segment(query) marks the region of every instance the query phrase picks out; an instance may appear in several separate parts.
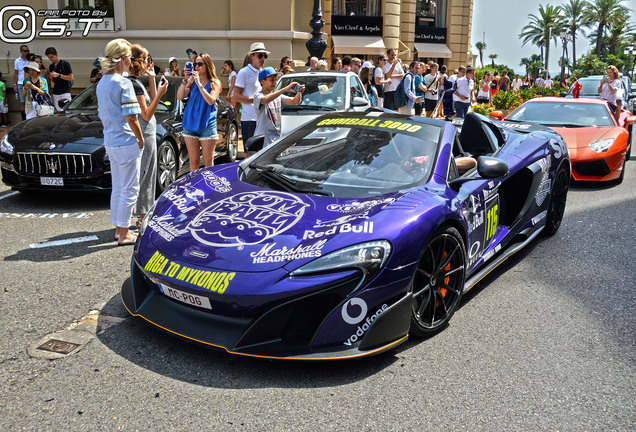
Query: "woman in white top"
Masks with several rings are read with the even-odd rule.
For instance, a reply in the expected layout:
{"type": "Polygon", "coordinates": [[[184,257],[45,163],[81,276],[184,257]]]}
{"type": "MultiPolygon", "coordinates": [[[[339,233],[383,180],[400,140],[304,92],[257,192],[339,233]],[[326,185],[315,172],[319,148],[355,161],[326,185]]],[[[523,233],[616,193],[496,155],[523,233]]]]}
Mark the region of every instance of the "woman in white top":
{"type": "Polygon", "coordinates": [[[477,96],[477,103],[482,104],[490,102],[490,85],[492,81],[491,74],[489,71],[485,71],[483,79],[479,83],[479,88],[477,96]]]}
{"type": "Polygon", "coordinates": [[[233,97],[237,73],[234,66],[233,62],[230,60],[226,60],[222,69],[221,76],[228,77],[228,86],[229,86],[227,94],[227,99],[229,103],[233,105],[236,110],[236,103],[233,97]]]}
{"type": "Polygon", "coordinates": [[[619,74],[618,70],[615,65],[610,65],[607,69],[607,77],[601,81],[598,91],[600,94],[600,98],[608,101],[612,103],[616,103],[617,97],[620,97],[619,91],[621,86],[621,82],[619,78],[619,74]]]}

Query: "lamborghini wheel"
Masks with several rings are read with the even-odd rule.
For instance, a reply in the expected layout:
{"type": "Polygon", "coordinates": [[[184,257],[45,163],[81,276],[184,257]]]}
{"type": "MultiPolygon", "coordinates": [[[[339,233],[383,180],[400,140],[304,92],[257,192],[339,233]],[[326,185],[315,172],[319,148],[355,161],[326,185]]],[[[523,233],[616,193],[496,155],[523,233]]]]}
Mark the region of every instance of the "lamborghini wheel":
{"type": "Polygon", "coordinates": [[[465,248],[459,232],[455,228],[449,227],[436,233],[425,248],[417,268],[412,287],[413,298],[411,320],[411,334],[418,336],[429,336],[444,328],[458,307],[465,281],[466,270],[465,265],[465,248]]]}
{"type": "Polygon", "coordinates": [[[552,185],[548,207],[546,220],[545,233],[548,235],[554,235],[557,231],[562,221],[565,209],[570,179],[570,175],[567,168],[562,165],[557,172],[552,185]]]}

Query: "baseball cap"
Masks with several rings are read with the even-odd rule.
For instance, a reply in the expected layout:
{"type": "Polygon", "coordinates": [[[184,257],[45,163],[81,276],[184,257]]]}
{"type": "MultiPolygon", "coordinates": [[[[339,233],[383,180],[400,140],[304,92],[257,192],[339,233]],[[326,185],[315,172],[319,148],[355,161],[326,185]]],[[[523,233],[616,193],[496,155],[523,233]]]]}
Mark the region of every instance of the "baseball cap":
{"type": "Polygon", "coordinates": [[[186,48],[186,53],[188,56],[193,53],[196,54],[197,54],[197,52],[190,48],[188,48],[187,50],[186,48]]]}
{"type": "Polygon", "coordinates": [[[374,69],[374,64],[370,61],[365,61],[362,66],[362,68],[374,69]]]}
{"type": "Polygon", "coordinates": [[[277,74],[276,70],[272,67],[266,67],[259,72],[258,78],[259,82],[263,80],[272,75],[273,75],[277,74]]]}
{"type": "Polygon", "coordinates": [[[170,57],[168,61],[169,65],[173,60],[176,60],[176,57],[170,57]]]}
{"type": "Polygon", "coordinates": [[[101,66],[101,63],[99,58],[96,58],[94,62],[93,61],[93,66],[98,67],[96,66],[101,66]]]}

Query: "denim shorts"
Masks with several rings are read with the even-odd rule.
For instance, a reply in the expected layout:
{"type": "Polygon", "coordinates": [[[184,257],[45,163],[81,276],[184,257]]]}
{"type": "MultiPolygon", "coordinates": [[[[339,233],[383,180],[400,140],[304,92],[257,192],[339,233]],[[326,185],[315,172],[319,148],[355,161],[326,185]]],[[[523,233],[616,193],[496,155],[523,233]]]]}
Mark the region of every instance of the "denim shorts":
{"type": "Polygon", "coordinates": [[[201,131],[191,131],[183,128],[183,135],[186,137],[197,138],[200,140],[213,140],[219,138],[217,132],[216,125],[213,125],[208,128],[201,131]]]}

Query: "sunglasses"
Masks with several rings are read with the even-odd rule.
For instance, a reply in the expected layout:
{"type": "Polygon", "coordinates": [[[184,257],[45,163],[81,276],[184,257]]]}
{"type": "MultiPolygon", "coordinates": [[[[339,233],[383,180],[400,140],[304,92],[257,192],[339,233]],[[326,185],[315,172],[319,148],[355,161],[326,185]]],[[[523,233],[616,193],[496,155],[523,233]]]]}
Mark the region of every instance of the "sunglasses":
{"type": "Polygon", "coordinates": [[[24,50],[22,49],[19,51],[23,52],[27,52],[27,53],[31,51],[27,49],[28,50],[24,50]]]}
{"type": "Polygon", "coordinates": [[[263,53],[259,53],[255,55],[257,55],[257,58],[261,59],[263,58],[267,59],[268,57],[268,55],[263,53]]]}
{"type": "Polygon", "coordinates": [[[194,61],[193,66],[198,67],[202,67],[204,64],[204,62],[195,62],[194,61]]]}

